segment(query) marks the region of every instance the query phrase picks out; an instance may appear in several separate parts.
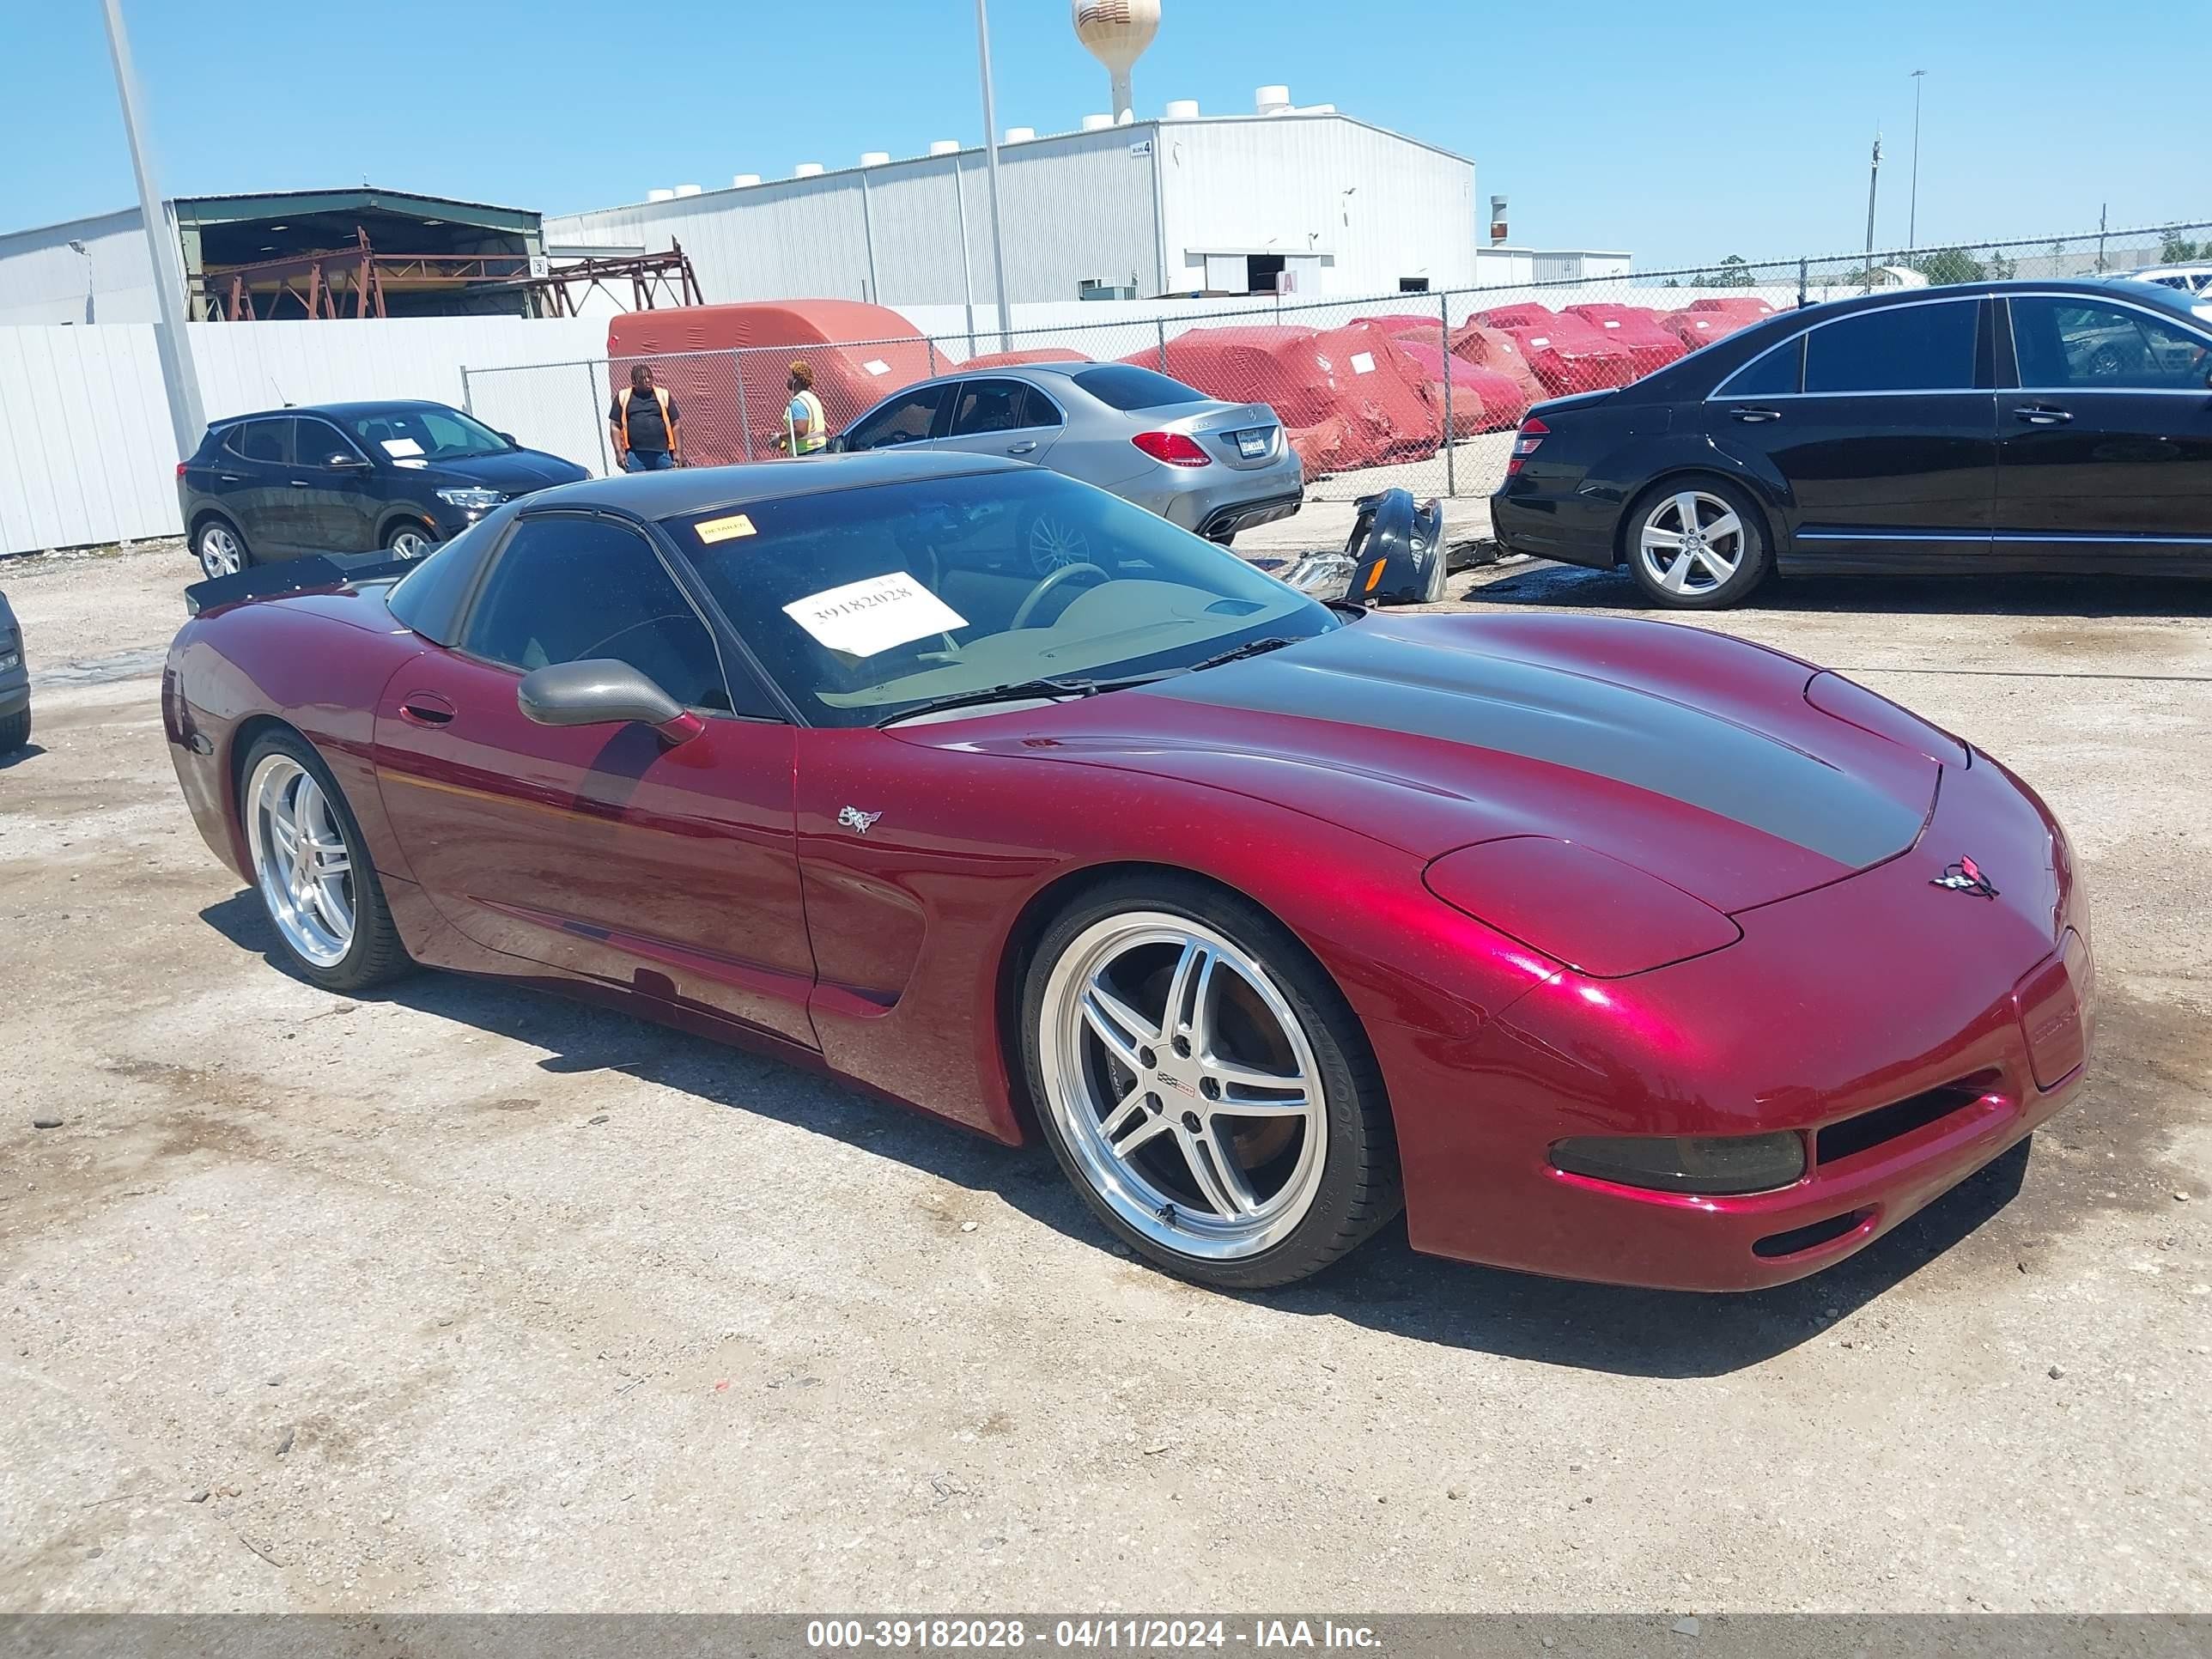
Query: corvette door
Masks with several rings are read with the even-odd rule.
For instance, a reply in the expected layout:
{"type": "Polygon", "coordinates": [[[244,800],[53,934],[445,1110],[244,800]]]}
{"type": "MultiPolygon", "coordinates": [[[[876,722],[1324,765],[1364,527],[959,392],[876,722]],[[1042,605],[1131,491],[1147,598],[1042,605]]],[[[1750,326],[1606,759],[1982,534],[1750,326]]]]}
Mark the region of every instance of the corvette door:
{"type": "Polygon", "coordinates": [[[735,714],[712,635],[653,546],[632,526],[582,514],[549,513],[521,517],[485,578],[452,651],[434,646],[404,668],[382,693],[374,730],[381,798],[414,875],[448,921],[480,945],[647,996],[710,1012],[815,1047],[805,1003],[813,983],[794,850],[792,730],[786,723],[735,714]],[[704,719],[703,734],[674,746],[642,725],[545,727],[524,719],[515,700],[520,676],[538,665],[597,657],[628,661],[704,719]]]}

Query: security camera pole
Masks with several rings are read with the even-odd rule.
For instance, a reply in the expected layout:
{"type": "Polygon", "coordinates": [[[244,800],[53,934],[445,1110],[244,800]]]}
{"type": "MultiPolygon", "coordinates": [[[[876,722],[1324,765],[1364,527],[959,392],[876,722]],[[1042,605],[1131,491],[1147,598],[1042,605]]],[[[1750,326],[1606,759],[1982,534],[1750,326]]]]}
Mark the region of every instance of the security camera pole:
{"type": "Polygon", "coordinates": [[[987,166],[996,301],[1000,350],[1009,349],[1009,310],[1005,272],[1000,191],[999,143],[989,55],[987,0],[976,0],[980,71],[986,134],[987,166]]]}
{"type": "Polygon", "coordinates": [[[138,189],[143,228],[148,242],[161,320],[156,340],[179,460],[192,455],[199,446],[205,425],[185,320],[183,279],[178,237],[156,183],[149,151],[140,131],[137,91],[119,0],[103,0],[107,35],[121,107],[138,189]]]}

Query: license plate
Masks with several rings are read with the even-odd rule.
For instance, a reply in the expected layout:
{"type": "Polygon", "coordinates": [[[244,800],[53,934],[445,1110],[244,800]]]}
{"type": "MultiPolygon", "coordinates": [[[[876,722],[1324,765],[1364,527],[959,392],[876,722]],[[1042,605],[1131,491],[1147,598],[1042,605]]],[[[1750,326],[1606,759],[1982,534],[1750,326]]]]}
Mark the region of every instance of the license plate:
{"type": "Polygon", "coordinates": [[[1266,430],[1243,431],[1236,434],[1240,456],[1244,459],[1254,459],[1263,458],[1268,451],[1269,435],[1266,430]]]}

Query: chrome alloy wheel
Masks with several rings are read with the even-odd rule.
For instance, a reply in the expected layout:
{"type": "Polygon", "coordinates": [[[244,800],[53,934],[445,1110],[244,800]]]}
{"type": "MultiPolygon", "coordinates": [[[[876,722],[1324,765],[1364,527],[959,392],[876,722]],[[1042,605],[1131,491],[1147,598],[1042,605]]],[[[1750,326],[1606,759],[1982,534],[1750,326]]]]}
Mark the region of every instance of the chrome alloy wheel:
{"type": "Polygon", "coordinates": [[[249,849],[257,881],[271,919],[291,947],[315,968],[333,968],[343,959],[353,944],[356,925],[355,898],[349,855],[331,800],[320,784],[293,757],[278,752],[266,757],[256,768],[245,793],[249,849]]]}
{"type": "Polygon", "coordinates": [[[1169,1251],[1219,1262],[1254,1256],[1291,1234],[1312,1206],[1325,1170],[1328,1125],[1322,1077],[1309,1038],[1282,992],[1260,963],[1208,925],[1166,912],[1130,911],[1100,921],[1071,942],[1051,971],[1042,1000],[1038,1038],[1048,1109],[1077,1167],[1120,1221],[1169,1251]]]}
{"type": "Polygon", "coordinates": [[[238,573],[243,567],[243,549],[236,536],[228,526],[219,524],[210,524],[203,528],[198,538],[198,557],[204,576],[210,580],[238,573]]]}
{"type": "Polygon", "coordinates": [[[396,557],[404,560],[415,560],[425,554],[434,544],[430,537],[419,528],[402,527],[392,533],[388,543],[388,549],[396,557]]]}
{"type": "Polygon", "coordinates": [[[1710,594],[1737,574],[1747,552],[1745,528],[1735,509],[1723,499],[1702,491],[1685,490],[1657,501],[1646,514],[1639,528],[1638,556],[1652,582],[1667,592],[1692,599],[1710,594]]]}

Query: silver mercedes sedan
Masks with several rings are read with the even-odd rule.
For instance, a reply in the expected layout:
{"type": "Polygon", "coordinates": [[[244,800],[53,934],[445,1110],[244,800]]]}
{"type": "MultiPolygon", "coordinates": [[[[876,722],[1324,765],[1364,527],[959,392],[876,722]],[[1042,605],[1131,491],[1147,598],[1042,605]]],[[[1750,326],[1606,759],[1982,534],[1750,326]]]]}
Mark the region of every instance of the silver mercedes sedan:
{"type": "MultiPolygon", "coordinates": [[[[932,379],[900,389],[854,421],[830,447],[842,453],[901,447],[1017,458],[1106,489],[1202,536],[1226,544],[1239,530],[1287,517],[1297,510],[1303,499],[1303,468],[1274,411],[1266,404],[1224,403],[1161,374],[1127,363],[1031,362],[932,379]]],[[[1027,552],[1040,566],[1082,562],[1084,550],[1058,545],[1061,528],[1047,517],[1030,527],[1027,552]]]]}

